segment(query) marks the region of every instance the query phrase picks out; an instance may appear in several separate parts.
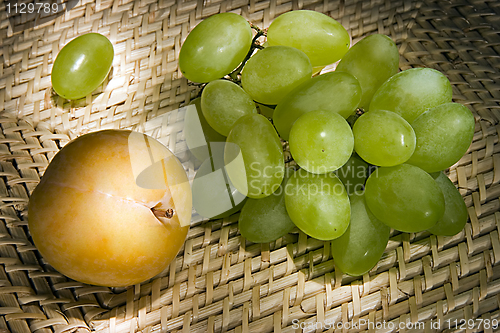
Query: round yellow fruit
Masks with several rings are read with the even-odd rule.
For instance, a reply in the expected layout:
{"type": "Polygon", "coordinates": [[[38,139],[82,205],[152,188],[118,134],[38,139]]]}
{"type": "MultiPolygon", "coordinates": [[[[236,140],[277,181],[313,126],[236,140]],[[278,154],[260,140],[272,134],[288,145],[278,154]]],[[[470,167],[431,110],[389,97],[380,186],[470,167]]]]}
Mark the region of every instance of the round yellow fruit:
{"type": "Polygon", "coordinates": [[[54,157],[30,198],[28,215],[30,232],[37,248],[47,262],[64,275],[81,282],[111,287],[126,286],[142,282],[162,272],[175,257],[185,241],[191,218],[192,202],[191,192],[186,173],[178,159],[161,143],[141,133],[122,130],[105,130],[84,135],[70,142],[54,157]]]}

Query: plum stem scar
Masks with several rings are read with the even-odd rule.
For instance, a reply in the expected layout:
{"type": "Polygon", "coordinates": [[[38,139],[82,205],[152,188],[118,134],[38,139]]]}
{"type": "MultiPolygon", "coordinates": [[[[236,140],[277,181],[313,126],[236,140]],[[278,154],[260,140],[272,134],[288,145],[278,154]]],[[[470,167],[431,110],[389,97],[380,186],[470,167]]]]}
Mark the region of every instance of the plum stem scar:
{"type": "Polygon", "coordinates": [[[168,218],[168,219],[172,218],[174,214],[174,210],[171,208],[164,210],[153,208],[152,207],[152,211],[155,216],[158,217],[168,218]]]}

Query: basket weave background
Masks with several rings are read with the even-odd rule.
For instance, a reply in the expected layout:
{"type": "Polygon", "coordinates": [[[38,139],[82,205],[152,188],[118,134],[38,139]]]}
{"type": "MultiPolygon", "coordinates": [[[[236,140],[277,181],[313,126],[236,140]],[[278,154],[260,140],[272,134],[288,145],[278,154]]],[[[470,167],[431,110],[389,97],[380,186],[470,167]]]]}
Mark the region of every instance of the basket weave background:
{"type": "MultiPolygon", "coordinates": [[[[396,326],[382,331],[404,331],[397,328],[400,322],[426,324],[415,331],[432,331],[431,323],[440,319],[443,330],[445,320],[491,319],[500,320],[500,199],[500,146],[498,142],[500,127],[500,2],[492,0],[406,1],[228,0],[224,1],[126,0],[80,0],[73,9],[36,27],[29,27],[33,17],[19,15],[14,23],[7,18],[6,3],[0,2],[0,332],[159,332],[295,332],[292,320],[299,319],[309,332],[322,331],[306,324],[328,321],[337,323],[390,322],[396,326]],[[297,9],[311,9],[325,13],[340,21],[355,40],[372,33],[385,33],[398,43],[401,70],[421,66],[435,68],[446,74],[453,86],[454,101],[468,105],[476,119],[476,132],[470,150],[449,172],[449,177],[458,185],[467,205],[470,219],[463,232],[453,237],[436,237],[425,233],[409,234],[393,233],[383,258],[371,272],[359,278],[352,278],[334,269],[329,243],[312,239],[301,233],[292,233],[273,243],[258,245],[247,242],[238,234],[237,215],[221,220],[193,222],[184,246],[174,262],[160,275],[139,285],[114,289],[86,285],[68,279],[56,272],[43,260],[30,240],[27,224],[27,205],[29,197],[54,154],[71,139],[86,132],[107,128],[129,128],[158,137],[176,153],[185,149],[182,127],[183,113],[178,107],[196,95],[196,88],[181,77],[177,64],[180,46],[190,30],[203,19],[215,13],[233,11],[265,29],[280,13],[297,9]],[[74,37],[92,31],[105,34],[115,46],[115,56],[109,80],[93,95],[71,104],[53,96],[50,80],[52,64],[59,50],[74,37]]],[[[347,330],[345,324],[338,332],[375,331],[373,326],[347,330]]],[[[190,175],[194,172],[192,165],[184,164],[190,175]]]]}

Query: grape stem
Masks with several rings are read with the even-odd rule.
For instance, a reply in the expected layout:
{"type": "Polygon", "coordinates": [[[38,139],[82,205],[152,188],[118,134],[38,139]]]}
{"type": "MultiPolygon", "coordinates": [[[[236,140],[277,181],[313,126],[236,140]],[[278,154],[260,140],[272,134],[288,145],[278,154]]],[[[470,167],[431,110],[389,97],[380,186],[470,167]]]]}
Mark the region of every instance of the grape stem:
{"type": "Polygon", "coordinates": [[[240,75],[242,70],[246,63],[250,58],[256,49],[263,49],[263,48],[258,41],[258,40],[261,36],[265,36],[265,32],[258,27],[252,24],[251,26],[253,29],[257,31],[256,35],[253,37],[251,47],[249,51],[246,56],[242,62],[234,71],[229,74],[229,76],[232,80],[233,81],[237,83],[239,82],[238,75],[240,75]]]}

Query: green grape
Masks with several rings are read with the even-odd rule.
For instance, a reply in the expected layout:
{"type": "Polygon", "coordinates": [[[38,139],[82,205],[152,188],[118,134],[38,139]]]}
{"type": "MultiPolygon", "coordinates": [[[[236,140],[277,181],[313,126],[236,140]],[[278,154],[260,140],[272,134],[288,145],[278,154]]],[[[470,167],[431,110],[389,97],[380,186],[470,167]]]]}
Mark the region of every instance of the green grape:
{"type": "Polygon", "coordinates": [[[201,98],[196,98],[190,102],[186,108],[186,111],[184,119],[184,130],[183,130],[187,146],[192,154],[200,161],[204,161],[210,157],[209,147],[212,142],[226,142],[226,137],[220,134],[211,127],[206,120],[201,110],[201,98]]]}
{"type": "Polygon", "coordinates": [[[445,211],[443,217],[432,227],[428,231],[435,235],[452,236],[462,231],[468,219],[468,212],[464,201],[459,191],[451,181],[444,173],[440,172],[438,177],[435,180],[437,184],[441,189],[443,193],[445,202],[445,211]]]}
{"type": "Polygon", "coordinates": [[[282,14],[275,19],[268,28],[267,39],[268,43],[272,46],[281,45],[293,47],[303,51],[310,59],[312,66],[316,67],[329,65],[339,60],[348,50],[351,42],[349,34],[341,24],[332,18],[322,13],[309,10],[297,10],[282,14]]]}
{"type": "Polygon", "coordinates": [[[284,174],[284,162],[283,149],[281,143],[277,134],[271,123],[263,116],[259,114],[244,115],[235,123],[228,136],[226,142],[224,156],[227,172],[232,182],[239,191],[249,197],[256,199],[265,197],[275,192],[283,180],[284,174]]]}
{"type": "Polygon", "coordinates": [[[373,34],[364,38],[351,47],[347,53],[342,58],[336,68],[336,71],[342,71],[350,73],[357,78],[360,84],[362,92],[362,97],[358,107],[368,109],[372,97],[375,92],[385,81],[398,72],[399,64],[399,54],[397,46],[388,36],[379,34],[373,34]]]}
{"type": "Polygon", "coordinates": [[[436,70],[428,68],[413,68],[398,73],[394,75],[380,86],[373,96],[369,108],[370,111],[385,110],[396,112],[411,124],[417,117],[428,109],[444,103],[452,102],[452,87],[445,75],[436,70]]]}
{"type": "Polygon", "coordinates": [[[268,118],[272,119],[274,111],[274,108],[264,105],[260,104],[258,106],[260,113],[261,114],[268,118]]]}
{"type": "Polygon", "coordinates": [[[291,155],[299,166],[309,172],[319,174],[335,171],[347,162],[352,153],[354,145],[354,141],[353,134],[349,125],[343,117],[336,113],[328,111],[318,110],[303,114],[295,122],[290,131],[289,146],[291,155]]]}
{"type": "Polygon", "coordinates": [[[296,226],[306,234],[314,238],[321,240],[331,240],[340,236],[344,233],[348,226],[350,218],[350,208],[349,199],[344,186],[337,176],[333,173],[317,175],[309,173],[302,168],[291,175],[285,187],[285,201],[286,209],[290,217],[296,226]]]}
{"type": "Polygon", "coordinates": [[[97,33],[87,33],[72,40],[61,49],[57,56],[51,71],[51,79],[52,85],[56,93],[63,98],[73,100],[85,97],[99,87],[107,76],[110,70],[113,61],[114,53],[113,44],[104,36],[97,33]]]}
{"type": "Polygon", "coordinates": [[[227,136],[231,128],[240,117],[247,114],[258,113],[255,104],[248,94],[238,85],[228,80],[215,80],[207,84],[203,90],[201,100],[202,112],[210,126],[222,135],[227,136]]]}
{"type": "Polygon", "coordinates": [[[238,224],[241,235],[252,242],[257,243],[265,243],[274,241],[292,231],[295,227],[286,210],[285,203],[285,185],[290,174],[294,170],[290,169],[286,169],[285,176],[279,188],[272,195],[259,199],[248,199],[243,208],[240,215],[238,224]]]}
{"type": "Polygon", "coordinates": [[[472,141],[475,129],[475,120],[472,114],[468,108],[458,103],[445,103],[429,110],[422,114],[412,123],[416,136],[416,146],[415,151],[408,162],[421,168],[428,172],[434,172],[443,170],[458,162],[468,149],[472,141]]]}
{"type": "Polygon", "coordinates": [[[200,216],[207,218],[222,218],[234,214],[242,208],[245,202],[246,197],[235,188],[230,181],[224,169],[223,148],[225,143],[215,143],[212,157],[206,159],[201,165],[197,171],[192,183],[193,203],[193,207],[200,216]]]}
{"type": "Polygon", "coordinates": [[[442,191],[431,176],[421,169],[415,166],[407,164],[403,164],[392,167],[381,167],[376,169],[369,177],[366,183],[365,190],[365,197],[367,205],[371,212],[381,221],[390,227],[403,232],[417,232],[426,230],[432,227],[444,215],[445,204],[442,191]]]}
{"type": "Polygon", "coordinates": [[[349,159],[342,167],[335,171],[335,173],[343,183],[347,191],[348,195],[351,195],[358,191],[363,191],[365,183],[369,173],[369,165],[354,153],[353,153],[349,159]]]}
{"type": "Polygon", "coordinates": [[[416,141],[415,132],[409,123],[399,115],[393,112],[382,110],[366,112],[358,118],[353,127],[354,141],[355,150],[360,157],[369,163],[379,166],[393,166],[404,163],[411,157],[415,149],[416,141]]]}
{"type": "Polygon", "coordinates": [[[306,55],[301,51],[292,47],[282,46],[270,46],[257,52],[248,60],[243,69],[241,77],[241,83],[245,91],[256,101],[263,104],[274,105],[279,103],[285,95],[299,85],[311,78],[312,72],[312,67],[310,62],[306,55]]]}
{"type": "Polygon", "coordinates": [[[189,34],[183,44],[179,56],[179,66],[182,73],[188,80],[201,83],[208,82],[221,78],[233,71],[245,58],[251,47],[253,35],[252,30],[248,22],[241,16],[234,13],[221,13],[209,17],[198,24],[189,34]]]}
{"type": "Polygon", "coordinates": [[[344,273],[354,276],[360,276],[370,271],[377,263],[385,251],[390,235],[390,228],[376,218],[371,212],[366,205],[363,192],[357,192],[350,196],[351,214],[350,223],[345,233],[331,242],[331,250],[335,265],[344,273]]]}
{"type": "Polygon", "coordinates": [[[291,127],[296,120],[302,115],[310,111],[323,110],[334,112],[339,114],[347,119],[356,109],[359,103],[361,96],[361,88],[356,78],[349,73],[339,72],[330,72],[318,76],[308,80],[304,83],[293,90],[287,95],[283,99],[277,106],[273,115],[273,122],[279,134],[284,140],[288,140],[291,127]]]}

